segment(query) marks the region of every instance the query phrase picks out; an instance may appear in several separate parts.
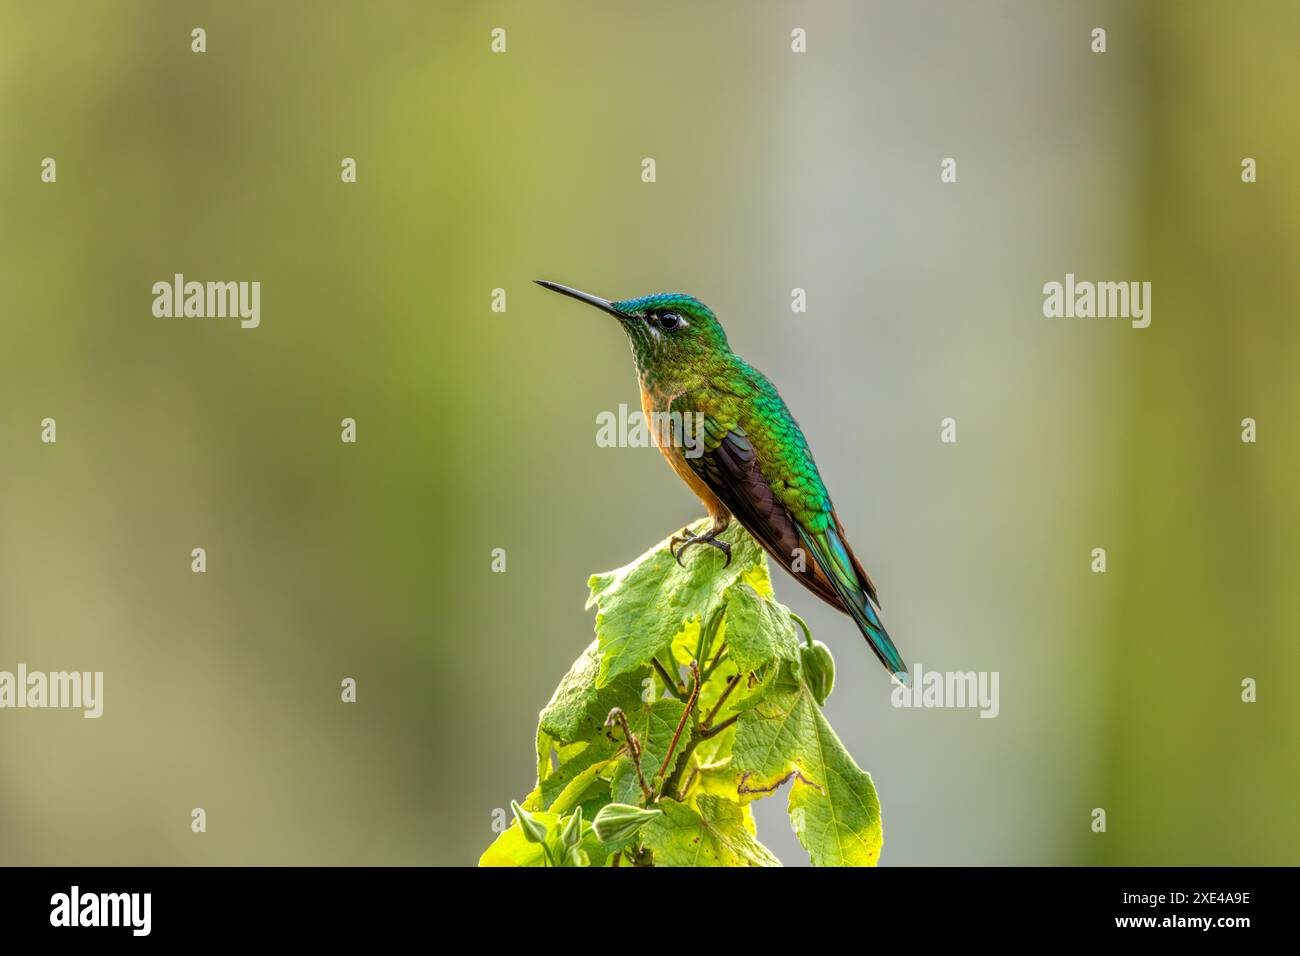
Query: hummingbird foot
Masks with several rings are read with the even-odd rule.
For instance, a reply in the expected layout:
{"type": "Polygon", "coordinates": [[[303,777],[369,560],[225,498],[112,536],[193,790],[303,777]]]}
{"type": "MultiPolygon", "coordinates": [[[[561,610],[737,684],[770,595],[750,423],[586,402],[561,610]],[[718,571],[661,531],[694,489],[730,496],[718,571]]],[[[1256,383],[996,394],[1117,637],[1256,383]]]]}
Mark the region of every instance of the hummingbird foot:
{"type": "Polygon", "coordinates": [[[727,556],[724,568],[730,564],[732,559],[732,551],[730,545],[716,537],[717,533],[711,525],[706,531],[697,534],[690,532],[689,527],[685,529],[683,534],[673,536],[669,541],[670,551],[680,566],[685,567],[682,561],[682,555],[688,547],[694,544],[707,544],[717,548],[727,556]]]}

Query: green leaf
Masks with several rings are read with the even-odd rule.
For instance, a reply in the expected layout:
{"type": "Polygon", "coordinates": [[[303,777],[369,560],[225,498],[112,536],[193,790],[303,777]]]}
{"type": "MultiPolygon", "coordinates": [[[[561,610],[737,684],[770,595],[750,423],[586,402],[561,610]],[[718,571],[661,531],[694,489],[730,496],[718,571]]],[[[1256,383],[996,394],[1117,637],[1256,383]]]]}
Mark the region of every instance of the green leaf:
{"type": "Polygon", "coordinates": [[[775,658],[794,661],[799,655],[799,637],[789,609],[770,597],[761,595],[749,581],[741,580],[729,587],[724,596],[727,606],[723,631],[718,638],[727,640],[727,657],[742,673],[754,669],[775,658]]]}
{"type": "MultiPolygon", "coordinates": [[[[567,813],[586,799],[594,787],[605,787],[598,777],[608,769],[618,747],[614,742],[602,736],[589,743],[566,749],[579,750],[576,754],[568,755],[568,759],[556,770],[539,783],[537,804],[539,808],[558,813],[567,813]]],[[[532,809],[526,801],[525,808],[532,809]]]]}
{"type": "Polygon", "coordinates": [[[791,781],[789,809],[793,830],[816,866],[868,866],[877,864],[882,844],[880,805],[869,774],[858,767],[818,708],[809,687],[795,675],[794,665],[784,665],[772,688],[741,715],[732,752],[732,769],[737,773],[738,791],[754,796],[772,792],[787,780],[791,781]]]}
{"type": "Polygon", "coordinates": [[[578,658],[555,691],[551,700],[540,714],[539,731],[554,739],[566,742],[592,738],[603,732],[605,718],[612,707],[621,705],[626,711],[641,699],[647,686],[643,683],[650,677],[648,668],[628,673],[602,687],[596,685],[601,662],[599,640],[593,640],[578,658]]]}
{"type": "Polygon", "coordinates": [[[630,564],[609,573],[593,575],[589,580],[590,594],[587,606],[597,605],[596,630],[601,656],[597,685],[603,687],[621,675],[635,671],[671,645],[675,636],[692,620],[705,620],[724,600],[726,589],[757,567],[766,576],[766,556],[740,524],[735,522],[719,537],[732,547],[732,563],[723,569],[724,557],[717,549],[699,545],[688,550],[681,568],[669,552],[668,538],[630,564]]]}
{"type": "Polygon", "coordinates": [[[587,867],[591,866],[591,860],[588,854],[580,847],[575,846],[564,848],[563,857],[563,865],[567,867],[587,867]]]}
{"type": "MultiPolygon", "coordinates": [[[[481,856],[478,866],[487,867],[540,866],[545,865],[545,852],[541,843],[530,841],[517,823],[512,823],[510,827],[503,831],[481,856]]],[[[530,817],[540,825],[549,829],[558,824],[559,816],[549,813],[533,813],[530,817]]]]}
{"type": "Polygon", "coordinates": [[[659,800],[658,807],[664,811],[664,816],[651,821],[642,829],[642,845],[653,851],[653,861],[656,866],[780,866],[779,860],[756,839],[747,823],[747,810],[727,800],[705,794],[696,801],[697,808],[667,798],[659,800]]]}

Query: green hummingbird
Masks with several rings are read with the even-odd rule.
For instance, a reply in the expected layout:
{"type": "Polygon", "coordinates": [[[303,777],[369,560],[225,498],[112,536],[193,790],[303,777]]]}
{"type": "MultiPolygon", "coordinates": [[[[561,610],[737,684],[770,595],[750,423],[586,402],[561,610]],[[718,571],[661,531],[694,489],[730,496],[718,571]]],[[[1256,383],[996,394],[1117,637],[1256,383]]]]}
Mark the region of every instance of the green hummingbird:
{"type": "Polygon", "coordinates": [[[880,620],[876,587],[850,547],[804,435],[774,385],[730,348],[725,332],[712,310],[692,295],[665,292],[615,302],[543,279],[537,284],[596,307],[618,319],[632,346],[646,421],[699,422],[703,427],[688,454],[687,441],[662,441],[655,428],[650,430],[668,463],[706,507],[710,524],[696,534],[688,527],[669,541],[676,560],[692,545],[704,544],[719,548],[731,560],[730,546],[717,538],[734,516],[777,562],[810,591],[852,618],[883,665],[900,682],[907,683],[907,668],[880,620]]]}

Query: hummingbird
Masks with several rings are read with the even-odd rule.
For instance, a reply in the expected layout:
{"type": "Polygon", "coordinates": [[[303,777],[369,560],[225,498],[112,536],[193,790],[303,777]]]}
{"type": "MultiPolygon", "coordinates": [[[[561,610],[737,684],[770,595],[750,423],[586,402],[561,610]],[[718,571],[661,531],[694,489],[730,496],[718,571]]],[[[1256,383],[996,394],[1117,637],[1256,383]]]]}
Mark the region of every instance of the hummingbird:
{"type": "Polygon", "coordinates": [[[630,343],[639,382],[642,408],[648,422],[675,421],[702,423],[690,455],[683,441],[664,441],[653,427],[652,437],[672,469],[706,507],[709,524],[694,532],[689,525],[670,539],[670,549],[680,565],[684,551],[695,545],[713,546],[731,560],[731,547],[718,537],[734,517],[794,578],[822,600],[851,617],[884,667],[901,683],[907,684],[907,668],[881,621],[876,587],[850,547],[802,430],[770,380],[733,352],[716,314],[696,297],[682,293],[661,293],[614,301],[546,280],[535,280],[540,286],[591,305],[618,320],[630,343]]]}

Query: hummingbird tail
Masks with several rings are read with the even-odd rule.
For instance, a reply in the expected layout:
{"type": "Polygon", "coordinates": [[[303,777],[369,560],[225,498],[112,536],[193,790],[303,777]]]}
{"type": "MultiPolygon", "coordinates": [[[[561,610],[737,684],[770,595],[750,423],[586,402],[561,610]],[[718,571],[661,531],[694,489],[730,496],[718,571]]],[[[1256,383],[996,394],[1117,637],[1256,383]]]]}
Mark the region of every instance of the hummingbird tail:
{"type": "Polygon", "coordinates": [[[881,622],[877,612],[866,595],[862,594],[860,604],[851,600],[845,600],[846,607],[866,639],[881,662],[901,684],[906,686],[911,682],[906,666],[888,633],[881,622]]]}
{"type": "Polygon", "coordinates": [[[814,537],[801,529],[800,534],[827,575],[844,609],[853,619],[875,654],[894,679],[906,686],[910,680],[906,665],[884,626],[868,592],[869,585],[860,580],[856,567],[836,528],[832,527],[814,537]]]}

